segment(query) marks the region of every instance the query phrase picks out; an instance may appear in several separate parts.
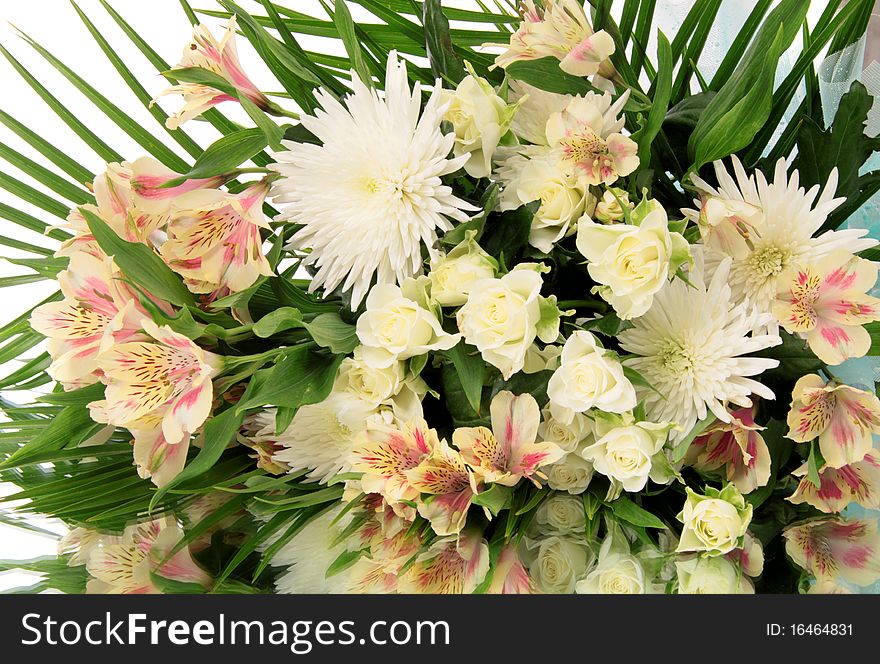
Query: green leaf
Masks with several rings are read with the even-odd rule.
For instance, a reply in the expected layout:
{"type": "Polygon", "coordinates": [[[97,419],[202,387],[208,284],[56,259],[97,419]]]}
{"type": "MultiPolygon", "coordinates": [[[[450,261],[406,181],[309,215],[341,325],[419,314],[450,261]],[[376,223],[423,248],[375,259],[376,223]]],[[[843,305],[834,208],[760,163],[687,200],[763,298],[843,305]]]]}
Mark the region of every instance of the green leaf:
{"type": "Polygon", "coordinates": [[[344,355],[352,352],[359,343],[355,326],[342,320],[337,312],[321,313],[311,321],[303,325],[318,345],[325,348],[329,348],[334,354],[344,355]]]}
{"type": "Polygon", "coordinates": [[[425,30],[426,49],[431,67],[431,71],[436,77],[445,79],[455,85],[465,77],[466,72],[461,60],[455,52],[448,19],[446,17],[440,0],[425,0],[422,7],[423,11],[422,20],[425,30]]]}
{"type": "Polygon", "coordinates": [[[462,342],[444,353],[452,363],[461,386],[470,405],[478,416],[481,411],[481,398],[486,372],[486,365],[477,349],[462,342]]]}
{"type": "MultiPolygon", "coordinates": [[[[860,171],[865,162],[880,150],[880,137],[870,138],[864,134],[867,118],[875,100],[860,81],[855,81],[848,92],[842,97],[831,128],[826,131],[811,118],[803,118],[797,138],[798,155],[791,167],[799,171],[801,185],[808,189],[814,184],[825,185],[832,170],[837,169],[839,178],[836,195],[850,199],[857,196],[861,188],[860,171]]],[[[831,215],[821,230],[830,230],[840,225],[846,219],[831,215]]]]}
{"type": "Polygon", "coordinates": [[[673,68],[671,47],[663,32],[658,32],[658,68],[652,105],[645,124],[634,137],[637,141],[641,167],[645,168],[651,163],[651,147],[654,140],[661,129],[668,110],[672,89],[672,72],[673,68]]]}
{"type": "Polygon", "coordinates": [[[353,565],[364,555],[364,551],[359,549],[360,550],[345,551],[342,553],[330,564],[325,573],[325,578],[329,578],[347,569],[353,565]]]}
{"type": "Polygon", "coordinates": [[[152,295],[178,306],[194,305],[194,299],[181,280],[150,248],[143,244],[128,242],[115,233],[103,220],[86,208],[80,208],[90,230],[101,248],[107,255],[112,256],[122,272],[130,279],[152,295]]]}
{"type": "Polygon", "coordinates": [[[631,500],[624,494],[623,494],[608,505],[611,509],[615,517],[623,521],[638,527],[661,529],[666,529],[667,527],[659,518],[639,506],[631,500]]]}
{"type": "Polygon", "coordinates": [[[684,459],[693,441],[705,431],[710,425],[717,420],[714,414],[709,413],[707,417],[697,422],[688,434],[680,441],[676,445],[672,454],[672,463],[678,463],[684,459]]]}
{"type": "Polygon", "coordinates": [[[501,511],[509,506],[514,491],[513,487],[509,487],[497,484],[492,484],[489,488],[481,492],[473,497],[472,503],[487,508],[492,514],[497,516],[501,511]]]}
{"type": "Polygon", "coordinates": [[[35,456],[53,450],[59,450],[71,444],[75,445],[85,439],[98,426],[91,420],[88,409],[84,406],[66,406],[51,420],[47,424],[45,428],[22,447],[11,455],[0,465],[0,469],[10,468],[35,456]]]}
{"type": "Polygon", "coordinates": [[[223,452],[234,439],[244,419],[244,410],[232,407],[209,419],[204,426],[202,437],[202,446],[197,456],[189,462],[177,476],[170,482],[156,491],[150,503],[151,508],[169,490],[189,480],[195,479],[212,468],[220,458],[223,452]]]}
{"type": "Polygon", "coordinates": [[[770,115],[773,102],[773,87],[778,61],[797,35],[810,4],[801,0],[782,0],[764,22],[743,59],[729,79],[707,105],[689,141],[689,150],[693,157],[693,170],[699,169],[702,165],[731,154],[749,145],[770,115]]]}
{"type": "Polygon", "coordinates": [[[334,4],[335,8],[333,19],[353,68],[360,78],[368,87],[372,87],[372,78],[364,58],[361,44],[356,33],[355,25],[345,0],[335,0],[334,4]]]}
{"type": "Polygon", "coordinates": [[[343,358],[339,354],[329,357],[315,353],[307,345],[291,347],[273,369],[267,370],[261,383],[252,390],[250,386],[235,409],[241,413],[249,409],[271,405],[290,408],[298,408],[303,405],[320,402],[329,394],[336,376],[337,369],[343,358]]]}
{"type": "Polygon", "coordinates": [[[302,328],[304,324],[301,312],[297,309],[290,307],[282,307],[263,317],[253,325],[252,330],[257,337],[264,338],[269,337],[279,332],[294,328],[302,328]]]}
{"type": "Polygon", "coordinates": [[[252,128],[237,131],[221,138],[209,146],[198,158],[191,169],[182,177],[170,181],[162,186],[169,187],[176,186],[189,179],[208,178],[219,175],[228,174],[260,152],[267,146],[267,138],[263,130],[259,128],[252,128]]]}
{"type": "Polygon", "coordinates": [[[588,92],[597,90],[585,79],[563,72],[560,68],[560,61],[556,58],[551,56],[535,60],[524,60],[511,63],[505,70],[510,78],[522,81],[539,89],[560,94],[583,95],[588,92]]]}

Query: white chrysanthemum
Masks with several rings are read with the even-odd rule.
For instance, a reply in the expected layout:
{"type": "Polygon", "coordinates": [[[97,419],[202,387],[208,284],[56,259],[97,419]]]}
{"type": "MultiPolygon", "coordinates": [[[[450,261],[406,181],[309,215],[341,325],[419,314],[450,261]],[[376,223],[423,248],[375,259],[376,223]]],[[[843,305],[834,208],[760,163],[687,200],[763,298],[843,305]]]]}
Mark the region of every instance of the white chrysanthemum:
{"type": "Polygon", "coordinates": [[[366,428],[367,421],[372,417],[378,417],[376,409],[364,400],[344,392],[332,392],[325,401],[300,407],[290,424],[279,436],[275,434],[275,410],[266,411],[257,415],[263,422],[264,426],[254,438],[258,440],[263,436],[272,440],[279,449],[273,454],[272,461],[286,465],[293,471],[309,469],[306,479],[326,483],[336,475],[348,471],[348,460],[355,436],[366,428]]]}
{"type": "Polygon", "coordinates": [[[303,226],[291,240],[295,248],[311,250],[305,262],[318,268],[309,288],[351,290],[353,309],[362,301],[375,274],[379,283],[400,283],[417,272],[422,264],[421,245],[425,244],[432,258],[436,257],[437,230],[450,230],[453,221],[467,221],[467,212],[477,209],[453,195],[451,187],[443,184],[441,177],[459,170],[470,156],[449,159],[456,135],[442,133],[440,128],[445,109],[439,93],[440,84],[420,112],[422,95],[418,82],[410,91],[405,65],[393,51],[388,58],[384,99],[353,75],[353,92],[342,103],[324,90],[316,92],[320,107],[314,116],[302,116],[302,125],[317,137],[321,145],[283,141],[288,150],[277,155],[279,162],[272,167],[283,176],[274,187],[275,202],[287,204],[278,219],[287,219],[303,226]]]}
{"type": "Polygon", "coordinates": [[[807,190],[799,186],[799,174],[795,170],[789,178],[784,158],[777,161],[773,182],[768,183],[761,170],[749,177],[738,159],[733,156],[734,179],[720,160],[714,164],[719,185],[717,189],[695,176],[694,183],[701,192],[701,200],[694,201],[700,210],[684,209],[682,214],[700,225],[707,251],[706,264],[710,271],[728,255],[733,259],[730,269],[730,285],[735,303],[748,303],[762,313],[771,312],[771,303],[776,295],[780,275],[792,264],[812,261],[839,249],[856,253],[877,244],[875,240],[863,237],[868,231],[864,229],[828,231],[814,237],[828,217],[846,198],[834,198],[838,180],[836,168],[831,174],[820,195],[820,186],[816,185],[807,190]]]}
{"type": "MultiPolygon", "coordinates": [[[[351,570],[344,570],[337,574],[326,577],[327,569],[345,549],[345,542],[336,542],[343,525],[332,523],[340,512],[341,506],[332,509],[311,520],[272,557],[271,565],[279,567],[288,567],[287,571],[278,576],[276,580],[276,591],[281,594],[336,594],[350,592],[350,584],[351,570]]],[[[271,544],[276,537],[267,541],[267,546],[271,544]]]]}
{"type": "Polygon", "coordinates": [[[731,418],[724,404],[728,402],[744,407],[751,406],[750,394],[773,400],[774,392],[750,377],[779,365],[779,360],[744,356],[782,342],[776,334],[757,334],[755,330],[767,325],[772,316],[755,312],[735,303],[728,282],[730,258],[720,263],[707,287],[704,283],[699,262],[689,276],[694,288],[678,278],[657,293],[649,312],[633,321],[634,327],[619,333],[622,349],[639,356],[625,360],[624,364],[639,372],[655,389],[637,388],[639,398],[645,401],[649,421],[677,423],[682,429],[670,433],[670,439],[681,439],[710,411],[719,419],[728,423],[731,418]]]}

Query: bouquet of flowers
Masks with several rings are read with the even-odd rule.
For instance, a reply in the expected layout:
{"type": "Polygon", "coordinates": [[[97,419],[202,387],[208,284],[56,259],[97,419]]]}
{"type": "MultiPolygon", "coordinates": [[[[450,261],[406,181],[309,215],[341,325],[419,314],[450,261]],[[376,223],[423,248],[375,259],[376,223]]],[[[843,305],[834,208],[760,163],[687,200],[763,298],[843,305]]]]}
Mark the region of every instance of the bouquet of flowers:
{"type": "Polygon", "coordinates": [[[269,0],[253,11],[223,0],[223,11],[186,11],[195,29],[176,67],[164,61],[110,5],[103,4],[122,31],[172,84],[156,102],[82,10],[80,16],[123,80],[159,121],[152,131],[139,125],[36,40],[26,41],[149,154],[119,155],[4,49],[7,60],[108,167],[97,176],[6,112],[0,120],[40,155],[34,159],[2,146],[2,157],[43,188],[4,175],[2,185],[39,213],[1,206],[0,217],[60,242],[54,247],[0,238],[26,257],[10,259],[32,272],[2,285],[54,278],[60,291],[0,329],[4,362],[48,342],[0,382],[4,391],[45,388],[27,404],[3,398],[0,479],[19,485],[1,519],[27,527],[29,513],[57,518],[70,527],[55,558],[2,564],[43,574],[31,591],[54,588],[68,592],[677,593],[848,592],[880,580],[880,536],[872,509],[880,509],[880,458],[871,437],[880,431],[880,403],[872,385],[849,386],[837,367],[853,358],[880,354],[877,241],[846,222],[880,187],[879,173],[863,168],[880,143],[864,133],[873,97],[856,81],[830,118],[823,114],[814,62],[822,52],[837,53],[863,37],[874,0],[831,1],[816,24],[807,26],[807,0],[759,1],[714,73],[697,65],[722,2],[697,0],[672,40],[654,28],[654,3],[565,0],[524,0],[517,6],[463,10],[434,0],[335,0],[317,17],[269,0]],[[250,42],[284,92],[261,92],[240,65],[235,42],[250,42]],[[205,148],[184,132],[195,119],[212,124],[221,137],[205,148]],[[303,35],[333,37],[346,55],[313,52],[302,47],[303,35]],[[797,38],[804,42],[787,74],[776,66],[797,38]],[[237,105],[248,122],[232,122],[223,112],[237,105]],[[374,18],[355,23],[354,7],[374,18]]]}

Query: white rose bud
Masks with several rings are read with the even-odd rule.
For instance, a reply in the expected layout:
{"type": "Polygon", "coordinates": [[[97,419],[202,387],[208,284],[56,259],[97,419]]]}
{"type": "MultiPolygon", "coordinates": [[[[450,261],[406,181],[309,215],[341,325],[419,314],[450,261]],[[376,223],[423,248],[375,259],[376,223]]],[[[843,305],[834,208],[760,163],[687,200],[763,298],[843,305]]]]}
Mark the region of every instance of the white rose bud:
{"type": "Polygon", "coordinates": [[[375,368],[388,368],[396,362],[427,353],[431,350],[446,350],[458,344],[461,335],[445,333],[435,313],[419,303],[415,287],[412,283],[405,283],[407,294],[400,287],[389,284],[379,284],[373,287],[366,300],[366,312],[358,319],[356,328],[358,337],[363,347],[362,356],[364,362],[375,368]]]}
{"type": "Polygon", "coordinates": [[[589,419],[583,414],[575,413],[571,422],[566,424],[553,417],[548,407],[542,411],[542,421],[538,429],[538,436],[543,441],[553,442],[567,453],[576,451],[580,443],[592,436],[592,430],[589,419]]]}
{"type": "Polygon", "coordinates": [[[467,343],[477,347],[485,361],[499,369],[505,379],[522,369],[527,351],[536,337],[547,343],[554,341],[558,335],[558,320],[559,312],[551,298],[541,298],[539,294],[542,284],[541,272],[526,264],[522,264],[499,279],[485,279],[473,283],[466,303],[457,313],[458,326],[467,343]],[[555,328],[551,322],[555,309],[555,328]]]}
{"type": "Polygon", "coordinates": [[[491,173],[492,159],[499,144],[508,131],[517,107],[508,105],[495,91],[491,84],[486,80],[476,76],[473,71],[458,84],[455,91],[443,90],[440,98],[448,104],[444,119],[452,124],[455,140],[453,151],[455,157],[471,155],[463,167],[471,177],[485,178],[491,173]]]}
{"type": "Polygon", "coordinates": [[[593,217],[597,220],[606,224],[616,222],[623,221],[626,215],[625,210],[628,212],[632,210],[634,206],[629,200],[628,193],[624,190],[617,188],[610,188],[605,191],[601,200],[597,204],[593,217]]]}
{"type": "Polygon", "coordinates": [[[677,552],[705,552],[712,556],[721,556],[741,546],[752,515],[752,506],[746,502],[744,498],[734,485],[729,484],[720,491],[711,487],[706,488],[706,495],[699,495],[689,488],[686,489],[687,497],[683,511],[676,517],[684,524],[677,552]]]}
{"type": "Polygon", "coordinates": [[[581,543],[575,540],[554,536],[540,540],[537,544],[537,551],[534,559],[529,566],[529,574],[536,584],[539,590],[545,593],[560,594],[568,594],[574,591],[576,583],[585,573],[591,562],[591,556],[588,549],[581,543]]]}
{"type": "Polygon", "coordinates": [[[567,494],[554,494],[542,503],[535,513],[535,521],[540,531],[544,534],[564,535],[574,533],[584,533],[586,523],[584,505],[581,499],[567,494]]]}
{"type": "Polygon", "coordinates": [[[548,384],[551,413],[563,423],[571,422],[575,413],[582,413],[594,408],[607,412],[620,413],[630,410],[637,405],[635,389],[625,376],[622,365],[617,358],[598,345],[595,337],[587,331],[575,331],[563,347],[560,367],[555,371],[548,384]]]}
{"type": "Polygon", "coordinates": [[[654,295],[664,286],[679,267],[690,259],[689,245],[681,234],[669,232],[666,211],[655,201],[642,202],[634,211],[633,220],[638,225],[620,224],[598,224],[586,218],[581,219],[578,225],[577,248],[588,261],[587,269],[592,279],[601,285],[594,290],[610,304],[623,320],[641,316],[651,307],[654,295]]]}
{"type": "Polygon", "coordinates": [[[675,563],[678,579],[678,594],[754,594],[754,588],[748,578],[740,572],[735,565],[725,558],[721,557],[696,557],[692,559],[675,563]]]}
{"type": "Polygon", "coordinates": [[[476,231],[468,231],[466,238],[446,255],[433,263],[428,277],[431,284],[431,296],[440,306],[460,306],[466,302],[472,284],[479,280],[495,278],[498,262],[478,246],[475,240],[476,231]]]}
{"type": "Polygon", "coordinates": [[[547,483],[550,488],[557,491],[565,491],[572,495],[581,494],[587,489],[594,473],[593,465],[575,453],[570,453],[558,461],[543,467],[542,472],[547,476],[547,483]]]}

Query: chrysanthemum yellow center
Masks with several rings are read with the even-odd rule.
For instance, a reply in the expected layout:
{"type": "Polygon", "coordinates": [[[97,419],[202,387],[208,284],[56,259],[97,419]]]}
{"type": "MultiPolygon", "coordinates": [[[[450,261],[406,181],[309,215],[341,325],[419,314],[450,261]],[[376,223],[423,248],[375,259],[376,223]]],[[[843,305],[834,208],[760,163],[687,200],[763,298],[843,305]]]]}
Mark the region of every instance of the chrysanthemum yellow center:
{"type": "Polygon", "coordinates": [[[775,245],[769,245],[754,251],[748,260],[749,271],[752,280],[756,282],[762,282],[778,275],[789,265],[791,258],[791,252],[775,245]]]}

